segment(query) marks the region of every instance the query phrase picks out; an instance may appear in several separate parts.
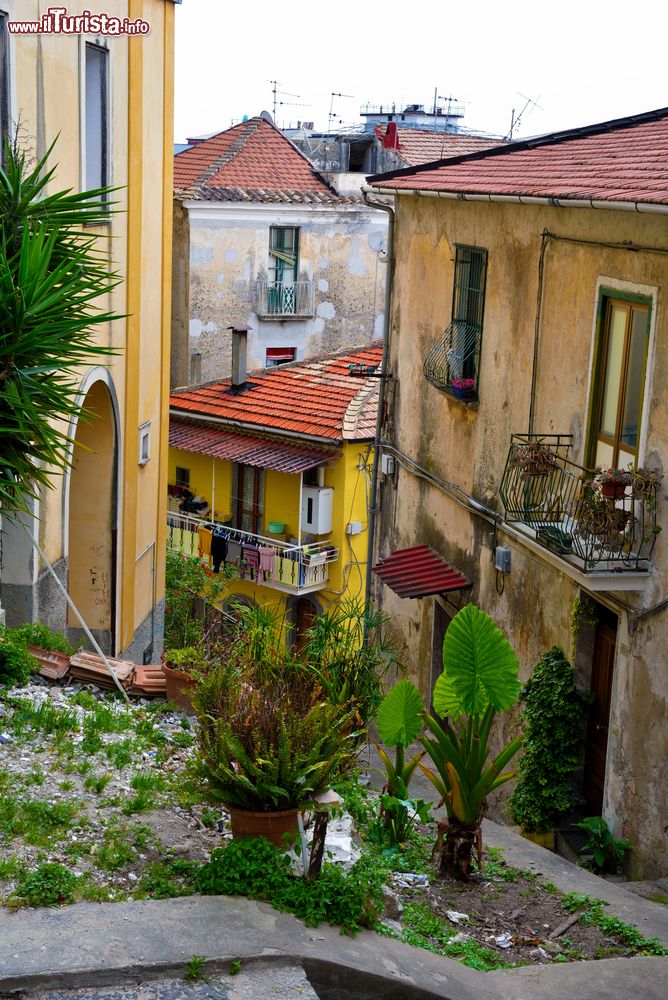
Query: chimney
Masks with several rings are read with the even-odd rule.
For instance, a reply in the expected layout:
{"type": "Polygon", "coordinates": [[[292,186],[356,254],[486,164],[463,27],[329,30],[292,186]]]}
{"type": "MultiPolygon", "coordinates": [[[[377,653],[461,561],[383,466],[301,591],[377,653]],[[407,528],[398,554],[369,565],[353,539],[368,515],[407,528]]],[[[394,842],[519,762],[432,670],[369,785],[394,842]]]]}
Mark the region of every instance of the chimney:
{"type": "Polygon", "coordinates": [[[250,327],[243,325],[238,326],[230,326],[229,328],[232,332],[232,359],[231,388],[233,393],[238,393],[243,392],[246,386],[247,376],[247,334],[250,327]]]}

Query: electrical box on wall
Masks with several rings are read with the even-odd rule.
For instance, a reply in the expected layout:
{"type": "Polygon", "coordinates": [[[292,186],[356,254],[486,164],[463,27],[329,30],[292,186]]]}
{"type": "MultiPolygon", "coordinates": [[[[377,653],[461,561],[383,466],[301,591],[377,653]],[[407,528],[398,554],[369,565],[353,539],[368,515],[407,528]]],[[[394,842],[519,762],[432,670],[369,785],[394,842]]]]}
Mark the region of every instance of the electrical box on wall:
{"type": "Polygon", "coordinates": [[[380,461],[380,469],[382,474],[388,476],[393,476],[395,469],[395,461],[393,456],[385,453],[382,453],[380,461]]]}
{"type": "Polygon", "coordinates": [[[495,550],[495,569],[500,572],[506,574],[510,572],[511,556],[511,550],[509,547],[497,546],[495,550]]]}
{"type": "Polygon", "coordinates": [[[307,531],[317,535],[331,533],[332,526],[333,487],[320,487],[304,486],[302,492],[302,500],[301,521],[302,531],[307,531]]]}
{"type": "Polygon", "coordinates": [[[346,526],[346,533],[349,535],[356,535],[362,533],[362,522],[358,521],[351,521],[346,526]]]}

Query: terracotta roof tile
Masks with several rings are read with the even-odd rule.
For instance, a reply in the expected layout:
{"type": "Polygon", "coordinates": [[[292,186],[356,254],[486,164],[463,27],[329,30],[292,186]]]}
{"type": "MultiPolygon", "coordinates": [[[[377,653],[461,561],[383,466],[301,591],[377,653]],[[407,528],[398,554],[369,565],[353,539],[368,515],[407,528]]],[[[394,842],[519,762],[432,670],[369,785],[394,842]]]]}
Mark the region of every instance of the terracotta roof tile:
{"type": "Polygon", "coordinates": [[[668,204],[668,108],[646,114],[543,137],[433,164],[374,176],[370,183],[396,190],[429,190],[460,194],[505,195],[561,199],[668,204]]]}
{"type": "Polygon", "coordinates": [[[306,448],[293,442],[278,441],[274,438],[262,438],[216,427],[189,422],[172,417],[169,429],[169,446],[181,450],[210,456],[256,467],[291,473],[303,472],[340,457],[341,452],[327,448],[306,448]]]}
{"type": "Polygon", "coordinates": [[[433,130],[424,130],[398,126],[398,153],[407,165],[418,165],[453,157],[466,155],[506,144],[503,140],[471,135],[462,133],[440,132],[433,130]]]}
{"type": "Polygon", "coordinates": [[[174,184],[177,194],[194,200],[329,203],[360,199],[339,197],[317,172],[304,154],[293,145],[272,123],[261,117],[256,117],[198,142],[174,157],[174,184]]]}
{"type": "Polygon", "coordinates": [[[369,383],[377,384],[376,378],[350,375],[350,364],[378,367],[383,351],[381,345],[370,345],[334,355],[256,371],[249,373],[247,390],[237,395],[230,394],[230,380],[223,380],[175,392],[170,397],[170,405],[173,415],[208,417],[249,428],[279,431],[341,443],[345,438],[351,440],[367,440],[373,437],[378,394],[369,392],[369,383]],[[356,417],[355,429],[348,427],[344,435],[344,420],[355,397],[362,394],[368,396],[356,417]]]}

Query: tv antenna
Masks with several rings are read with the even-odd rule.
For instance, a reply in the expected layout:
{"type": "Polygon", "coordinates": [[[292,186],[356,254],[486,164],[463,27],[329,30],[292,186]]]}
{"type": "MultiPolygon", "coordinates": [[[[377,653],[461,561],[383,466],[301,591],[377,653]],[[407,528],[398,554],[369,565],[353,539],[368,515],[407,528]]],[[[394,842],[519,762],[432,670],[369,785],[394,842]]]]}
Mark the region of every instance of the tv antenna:
{"type": "Polygon", "coordinates": [[[541,110],[545,110],[538,103],[541,97],[540,93],[537,99],[534,99],[525,95],[520,92],[516,93],[524,99],[525,103],[517,116],[515,116],[515,108],[512,109],[511,116],[511,123],[510,130],[505,139],[512,140],[514,131],[517,129],[524,114],[531,105],[531,111],[535,107],[541,110]]]}
{"type": "Polygon", "coordinates": [[[288,92],[283,92],[277,89],[281,85],[280,81],[274,80],[268,81],[272,84],[273,106],[273,114],[274,124],[276,124],[276,119],[277,107],[289,106],[296,107],[310,107],[310,104],[293,102],[287,102],[283,100],[279,100],[279,97],[301,97],[301,95],[288,92]]]}
{"type": "MultiPolygon", "coordinates": [[[[350,95],[340,92],[331,92],[330,108],[328,118],[328,132],[331,132],[332,123],[337,117],[334,112],[334,97],[353,98],[354,95],[350,95]]],[[[343,119],[339,119],[340,124],[343,119]]]]}

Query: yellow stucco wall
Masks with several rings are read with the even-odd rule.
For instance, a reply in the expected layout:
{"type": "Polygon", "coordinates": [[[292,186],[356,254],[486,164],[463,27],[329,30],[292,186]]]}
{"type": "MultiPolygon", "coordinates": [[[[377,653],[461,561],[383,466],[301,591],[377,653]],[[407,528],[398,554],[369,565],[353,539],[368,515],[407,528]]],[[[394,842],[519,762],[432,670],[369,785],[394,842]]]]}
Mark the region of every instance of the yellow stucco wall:
{"type": "MultiPolygon", "coordinates": [[[[365,443],[349,443],[344,446],[342,457],[327,464],[324,473],[324,485],[333,488],[332,534],[320,536],[316,540],[333,544],[339,549],[339,560],[330,564],[327,586],[309,595],[324,607],[352,597],[364,598],[368,536],[367,531],[367,479],[358,466],[363,457],[367,462],[366,476],[370,474],[371,460],[367,455],[368,448],[365,443]],[[351,521],[361,521],[363,531],[351,536],[346,534],[345,527],[351,521]]],[[[205,456],[169,448],[169,482],[174,484],[176,466],[189,469],[191,489],[211,503],[212,477],[215,473],[215,509],[218,519],[232,513],[232,463],[205,456]]],[[[285,523],[287,540],[298,538],[299,525],[299,476],[266,469],[264,499],[264,535],[271,520],[285,523]]],[[[259,603],[285,605],[285,595],[270,587],[234,578],[230,584],[230,593],[251,598],[259,603]]]]}
{"type": "MultiPolygon", "coordinates": [[[[397,264],[393,296],[391,369],[398,377],[392,425],[395,444],[432,473],[459,486],[492,508],[501,509],[499,488],[512,433],[528,430],[541,235],[544,230],[573,239],[668,249],[665,217],[625,212],[459,202],[401,196],[398,200],[396,235],[397,264]],[[487,248],[488,261],[478,406],[467,406],[427,384],[422,362],[450,322],[455,243],[487,248]]],[[[653,298],[653,317],[647,371],[640,463],[666,468],[668,438],[665,355],[668,337],[665,303],[668,274],[667,254],[551,240],[545,255],[536,388],[535,432],[573,434],[572,459],[584,464],[596,315],[601,292],[640,292],[653,298]]],[[[380,553],[426,542],[471,578],[473,591],[452,596],[455,605],[474,599],[506,629],[520,657],[522,676],[526,678],[541,655],[555,643],[570,651],[570,610],[581,589],[574,579],[500,529],[495,537],[493,527],[417,477],[400,469],[395,483],[382,485],[380,553]],[[512,547],[512,571],[502,582],[496,578],[491,552],[494,543],[512,547]]],[[[668,736],[664,722],[668,708],[668,621],[662,611],[642,622],[631,636],[624,602],[641,610],[663,600],[668,559],[664,511],[660,501],[659,516],[664,528],[654,549],[652,577],[642,592],[593,594],[619,615],[604,812],[616,833],[632,840],[634,871],[658,874],[656,859],[666,854],[665,797],[659,768],[647,765],[647,733],[652,730],[652,760],[668,757],[668,736]]],[[[386,587],[377,587],[378,599],[392,616],[401,637],[409,672],[428,694],[432,664],[433,600],[401,600],[386,587]]]]}
{"type": "MultiPolygon", "coordinates": [[[[9,37],[12,72],[12,118],[20,118],[25,145],[39,155],[60,135],[50,162],[58,165],[51,189],[82,188],[82,107],[86,41],[108,48],[110,183],[120,189],[114,195],[117,211],[101,236],[123,281],[102,305],[128,317],[95,334],[100,341],[118,349],[118,356],[109,358],[107,372],[119,410],[118,538],[116,650],[130,647],[137,626],[146,618],[154,599],[159,602],[164,594],[164,564],[167,401],[171,296],[171,262],[174,6],[164,0],[93,0],[85,5],[88,11],[149,21],[150,33],[139,37],[63,35],[9,37]],[[145,466],[138,466],[138,428],[148,420],[151,425],[151,459],[145,466]]],[[[44,491],[40,507],[39,533],[47,556],[52,563],[68,556],[66,526],[70,501],[67,477],[56,477],[53,490],[44,491]]],[[[45,7],[37,0],[10,0],[3,5],[13,19],[35,20],[45,7]]],[[[86,392],[94,375],[83,369],[80,376],[86,392]]]]}

